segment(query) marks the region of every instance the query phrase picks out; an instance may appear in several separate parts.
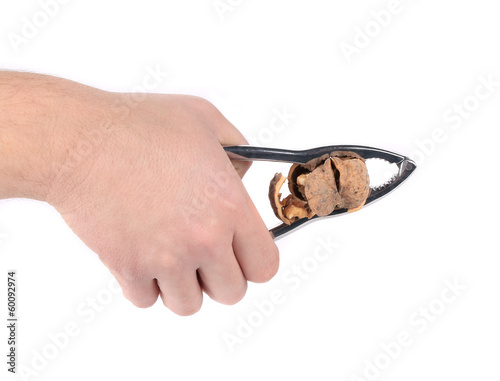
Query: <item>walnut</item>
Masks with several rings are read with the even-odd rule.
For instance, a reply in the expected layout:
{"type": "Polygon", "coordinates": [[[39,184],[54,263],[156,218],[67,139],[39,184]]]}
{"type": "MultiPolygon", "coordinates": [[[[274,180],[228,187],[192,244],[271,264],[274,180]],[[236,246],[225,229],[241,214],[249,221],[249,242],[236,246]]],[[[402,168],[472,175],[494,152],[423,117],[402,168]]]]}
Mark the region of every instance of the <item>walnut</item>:
{"type": "Polygon", "coordinates": [[[298,219],[306,217],[310,218],[314,215],[310,210],[306,202],[290,195],[281,202],[281,194],[279,192],[286,179],[281,173],[277,173],[270,184],[269,195],[270,201],[276,216],[285,223],[289,225],[298,219]]]}
{"type": "Polygon", "coordinates": [[[269,196],[275,215],[286,224],[290,225],[298,219],[330,215],[335,209],[348,209],[348,212],[353,212],[362,208],[370,193],[368,172],[363,158],[352,152],[338,151],[312,160],[305,164],[293,164],[286,179],[281,173],[277,173],[271,182],[269,192],[269,196]],[[290,195],[282,200],[280,190],[287,179],[290,195]]]}

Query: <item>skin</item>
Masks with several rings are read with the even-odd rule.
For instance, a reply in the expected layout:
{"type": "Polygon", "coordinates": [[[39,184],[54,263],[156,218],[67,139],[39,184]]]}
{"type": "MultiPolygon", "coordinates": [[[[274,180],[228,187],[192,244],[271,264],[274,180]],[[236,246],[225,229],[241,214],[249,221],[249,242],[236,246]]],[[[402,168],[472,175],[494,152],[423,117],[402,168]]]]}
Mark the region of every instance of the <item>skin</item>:
{"type": "Polygon", "coordinates": [[[266,282],[276,274],[279,264],[278,249],[240,180],[248,169],[249,163],[230,162],[222,146],[248,144],[240,132],[211,104],[202,98],[178,95],[142,95],[110,93],[58,78],[25,73],[1,72],[0,77],[0,198],[26,197],[47,202],[56,208],[66,222],[88,247],[96,253],[120,283],[125,297],[138,307],[150,307],[160,296],[165,306],[179,315],[191,315],[200,309],[204,293],[220,303],[233,304],[242,299],[247,289],[247,281],[266,282]]]}

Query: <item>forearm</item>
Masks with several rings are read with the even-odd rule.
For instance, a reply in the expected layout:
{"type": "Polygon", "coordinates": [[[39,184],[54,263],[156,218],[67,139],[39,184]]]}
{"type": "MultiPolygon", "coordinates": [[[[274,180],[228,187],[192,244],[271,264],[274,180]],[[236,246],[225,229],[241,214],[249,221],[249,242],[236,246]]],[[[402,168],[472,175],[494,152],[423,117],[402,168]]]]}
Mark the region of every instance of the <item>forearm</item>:
{"type": "Polygon", "coordinates": [[[79,110],[76,97],[82,96],[81,92],[90,91],[90,88],[57,78],[29,73],[0,72],[0,199],[22,197],[46,201],[47,196],[57,176],[57,172],[66,158],[74,143],[74,128],[70,128],[72,124],[77,124],[79,110]]]}

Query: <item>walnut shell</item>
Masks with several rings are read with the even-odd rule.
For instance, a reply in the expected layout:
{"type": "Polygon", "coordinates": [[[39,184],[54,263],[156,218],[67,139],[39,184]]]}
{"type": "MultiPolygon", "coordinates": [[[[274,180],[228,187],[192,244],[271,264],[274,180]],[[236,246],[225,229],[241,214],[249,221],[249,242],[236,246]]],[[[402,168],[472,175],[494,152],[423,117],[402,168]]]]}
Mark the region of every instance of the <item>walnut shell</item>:
{"type": "Polygon", "coordinates": [[[289,225],[301,218],[311,218],[315,215],[324,216],[331,214],[335,209],[348,209],[349,213],[361,209],[370,193],[368,172],[363,158],[353,152],[345,151],[338,151],[314,159],[305,164],[292,164],[287,179],[281,174],[276,174],[270,184],[269,197],[276,216],[285,223],[289,225]],[[288,180],[289,195],[282,201],[280,190],[285,181],[288,180]]]}
{"type": "Polygon", "coordinates": [[[366,166],[361,160],[355,159],[350,159],[344,160],[338,157],[333,157],[332,160],[339,173],[339,193],[342,200],[340,207],[347,209],[351,212],[359,210],[365,203],[370,193],[369,178],[366,166]]]}
{"type": "Polygon", "coordinates": [[[281,195],[280,190],[286,179],[281,173],[276,173],[274,177],[271,181],[269,191],[269,198],[274,212],[277,218],[278,218],[290,226],[291,221],[286,218],[283,213],[283,206],[281,200],[280,201],[281,195]]]}
{"type": "Polygon", "coordinates": [[[342,202],[341,197],[338,191],[334,176],[331,159],[327,159],[323,164],[317,167],[307,177],[305,184],[305,195],[310,208],[313,212],[319,216],[325,216],[333,212],[336,207],[342,202]]]}

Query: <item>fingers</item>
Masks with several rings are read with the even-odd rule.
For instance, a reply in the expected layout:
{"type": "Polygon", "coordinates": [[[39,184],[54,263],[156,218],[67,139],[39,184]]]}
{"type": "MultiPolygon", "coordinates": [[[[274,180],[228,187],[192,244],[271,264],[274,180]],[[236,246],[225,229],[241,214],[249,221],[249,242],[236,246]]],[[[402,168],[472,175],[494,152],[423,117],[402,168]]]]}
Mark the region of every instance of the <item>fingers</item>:
{"type": "Polygon", "coordinates": [[[157,300],[160,291],[157,283],[155,279],[143,280],[139,279],[135,280],[126,280],[119,276],[115,275],[115,277],[120,285],[122,289],[124,296],[137,307],[142,308],[147,308],[153,306],[157,300]]]}
{"type": "Polygon", "coordinates": [[[247,282],[237,261],[231,248],[227,253],[218,253],[214,256],[207,255],[205,261],[198,270],[200,282],[205,293],[211,297],[215,301],[225,304],[235,304],[243,298],[247,289],[247,282]]]}
{"type": "Polygon", "coordinates": [[[201,288],[195,270],[191,271],[188,270],[177,272],[177,274],[174,268],[172,272],[168,271],[161,275],[157,280],[160,290],[160,295],[165,306],[175,313],[181,316],[188,316],[198,312],[201,307],[203,298],[201,288]]]}
{"type": "Polygon", "coordinates": [[[247,194],[247,207],[242,209],[247,211],[241,213],[236,228],[233,241],[233,249],[245,277],[250,281],[259,283],[269,281],[277,272],[279,265],[279,251],[270,234],[255,207],[247,194]]]}
{"type": "Polygon", "coordinates": [[[124,297],[134,304],[136,307],[145,308],[151,307],[157,301],[160,290],[155,279],[127,279],[111,268],[101,256],[99,256],[100,261],[106,266],[118,282],[122,290],[124,297]]]}

